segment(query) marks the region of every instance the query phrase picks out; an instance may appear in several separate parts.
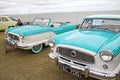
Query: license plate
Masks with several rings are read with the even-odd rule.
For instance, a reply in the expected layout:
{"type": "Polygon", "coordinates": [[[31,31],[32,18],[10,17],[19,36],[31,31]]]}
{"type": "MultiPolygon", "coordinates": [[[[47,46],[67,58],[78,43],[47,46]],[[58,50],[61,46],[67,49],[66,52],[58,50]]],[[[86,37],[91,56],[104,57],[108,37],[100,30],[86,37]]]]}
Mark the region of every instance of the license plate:
{"type": "Polygon", "coordinates": [[[73,75],[78,77],[81,78],[81,72],[80,71],[70,67],[70,66],[63,64],[60,63],[58,64],[60,69],[62,69],[67,72],[73,74],[73,75]]]}

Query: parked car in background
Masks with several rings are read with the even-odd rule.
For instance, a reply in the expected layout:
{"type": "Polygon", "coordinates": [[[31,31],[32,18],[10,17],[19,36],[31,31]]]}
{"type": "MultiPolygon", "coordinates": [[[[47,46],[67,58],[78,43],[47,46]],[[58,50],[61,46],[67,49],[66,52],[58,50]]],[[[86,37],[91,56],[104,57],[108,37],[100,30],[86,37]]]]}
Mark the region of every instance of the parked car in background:
{"type": "Polygon", "coordinates": [[[12,27],[16,26],[17,21],[15,21],[17,20],[11,17],[5,16],[0,16],[0,31],[4,30],[10,26],[14,26],[12,27]]]}
{"type": "Polygon", "coordinates": [[[36,18],[32,21],[34,22],[30,25],[26,25],[17,27],[11,27],[7,29],[6,28],[5,34],[6,32],[6,38],[5,38],[7,45],[12,46],[10,47],[15,47],[23,49],[33,49],[31,50],[35,53],[39,53],[42,50],[43,46],[44,45],[48,45],[48,42],[51,37],[55,35],[56,35],[69,31],[74,30],[76,29],[76,25],[74,24],[68,23],[64,23],[56,22],[58,23],[52,22],[51,23],[52,19],[50,18],[36,18]]]}
{"type": "Polygon", "coordinates": [[[111,80],[116,79],[120,72],[120,15],[92,15],[94,16],[89,16],[84,18],[83,22],[79,28],[80,29],[68,32],[55,36],[51,39],[49,44],[51,47],[51,52],[49,53],[49,57],[57,62],[60,68],[78,77],[81,77],[81,74],[85,75],[86,79],[87,78],[90,76],[99,79],[104,80],[111,80]]]}

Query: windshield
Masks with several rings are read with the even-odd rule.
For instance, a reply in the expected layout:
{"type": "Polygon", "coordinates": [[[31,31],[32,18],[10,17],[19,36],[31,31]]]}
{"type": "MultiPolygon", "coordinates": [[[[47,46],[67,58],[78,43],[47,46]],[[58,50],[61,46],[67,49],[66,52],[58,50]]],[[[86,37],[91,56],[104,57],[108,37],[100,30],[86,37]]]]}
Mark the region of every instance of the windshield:
{"type": "Polygon", "coordinates": [[[33,20],[33,24],[38,25],[44,26],[48,26],[50,19],[46,18],[37,18],[33,20]]]}
{"type": "Polygon", "coordinates": [[[85,19],[81,27],[79,28],[83,30],[93,29],[97,29],[106,30],[114,32],[120,32],[120,19],[85,19]]]}

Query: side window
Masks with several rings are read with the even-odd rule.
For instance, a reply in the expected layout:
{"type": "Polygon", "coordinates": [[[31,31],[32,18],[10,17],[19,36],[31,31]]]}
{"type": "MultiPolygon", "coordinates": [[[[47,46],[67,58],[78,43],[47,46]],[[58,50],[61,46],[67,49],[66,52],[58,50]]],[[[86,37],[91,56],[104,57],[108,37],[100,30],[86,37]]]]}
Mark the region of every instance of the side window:
{"type": "Polygon", "coordinates": [[[2,16],[2,21],[5,22],[9,21],[7,18],[3,17],[2,16]]]}
{"type": "Polygon", "coordinates": [[[17,21],[17,20],[11,17],[8,17],[13,21],[17,21]]]}

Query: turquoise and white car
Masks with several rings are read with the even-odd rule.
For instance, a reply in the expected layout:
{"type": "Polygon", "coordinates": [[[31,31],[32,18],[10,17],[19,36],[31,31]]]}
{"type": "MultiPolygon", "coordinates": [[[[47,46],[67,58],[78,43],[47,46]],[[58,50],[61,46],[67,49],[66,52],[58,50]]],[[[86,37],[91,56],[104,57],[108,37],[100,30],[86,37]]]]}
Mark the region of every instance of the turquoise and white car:
{"type": "Polygon", "coordinates": [[[68,32],[55,36],[51,39],[49,44],[51,47],[51,52],[49,53],[49,57],[57,62],[60,68],[78,77],[81,77],[81,74],[85,75],[86,78],[90,77],[88,76],[103,80],[115,80],[119,74],[120,72],[120,15],[92,15],[94,16],[89,16],[84,18],[83,22],[79,28],[78,30],[75,30],[68,32]]]}
{"type": "Polygon", "coordinates": [[[69,31],[74,30],[76,29],[76,25],[75,24],[67,23],[53,23],[51,22],[51,18],[36,18],[33,20],[33,24],[32,25],[28,25],[13,27],[7,28],[5,32],[6,36],[5,40],[6,40],[7,45],[12,46],[10,47],[15,47],[23,49],[33,49],[31,50],[35,53],[39,53],[42,49],[44,44],[45,45],[48,45],[48,42],[51,37],[55,35],[56,35],[69,31]]]}

